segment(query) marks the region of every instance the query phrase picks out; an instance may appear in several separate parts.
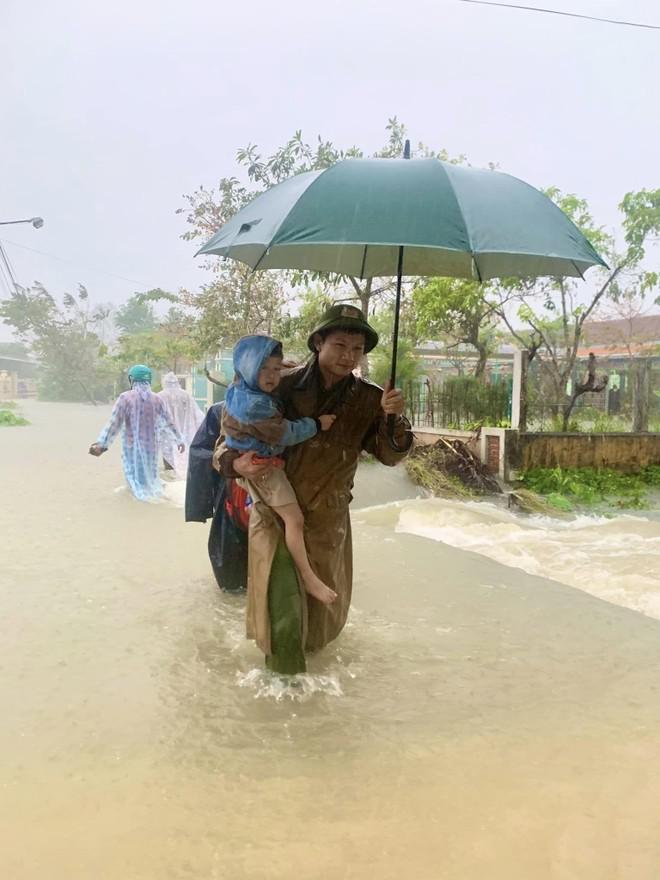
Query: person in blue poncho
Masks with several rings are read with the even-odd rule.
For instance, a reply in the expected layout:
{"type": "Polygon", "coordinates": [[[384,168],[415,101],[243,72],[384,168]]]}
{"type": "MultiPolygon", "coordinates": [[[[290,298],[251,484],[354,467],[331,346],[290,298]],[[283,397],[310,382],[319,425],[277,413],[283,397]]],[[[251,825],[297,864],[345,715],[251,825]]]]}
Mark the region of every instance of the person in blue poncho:
{"type": "Polygon", "coordinates": [[[163,492],[163,485],[158,475],[159,448],[162,438],[169,437],[177,447],[179,452],[184,452],[184,443],[168,414],[162,399],[151,390],[151,371],[146,365],[137,364],[128,371],[130,390],[122,393],[116,401],[109,421],[89,449],[89,453],[98,457],[106,451],[121,430],[122,436],[122,462],[126,480],[134,496],[140,500],[151,500],[159,498],[163,492]]]}
{"type": "Polygon", "coordinates": [[[279,384],[282,370],[283,353],[281,343],[268,336],[254,335],[244,337],[236,344],[233,354],[235,380],[228,390],[222,417],[222,433],[227,447],[243,453],[250,452],[269,466],[264,473],[253,481],[246,481],[246,487],[252,497],[256,497],[273,510],[284,522],[285,542],[297,568],[306,591],[324,604],[331,604],[338,595],[314,573],[309,561],[304,539],[304,518],[295,493],[283,469],[284,463],[280,456],[286,447],[302,443],[321,431],[329,430],[337,416],[329,414],[292,420],[284,418],[282,405],[273,395],[279,384]]]}

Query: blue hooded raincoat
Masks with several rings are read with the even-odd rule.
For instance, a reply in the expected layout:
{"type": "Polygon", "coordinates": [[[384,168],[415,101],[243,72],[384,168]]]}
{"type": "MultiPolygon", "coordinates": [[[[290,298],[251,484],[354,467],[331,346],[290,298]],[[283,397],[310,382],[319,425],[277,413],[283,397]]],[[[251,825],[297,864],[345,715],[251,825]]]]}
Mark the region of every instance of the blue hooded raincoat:
{"type": "Polygon", "coordinates": [[[223,427],[226,437],[226,446],[243,451],[252,451],[263,457],[279,456],[286,447],[298,444],[314,436],[318,430],[315,419],[307,417],[293,421],[283,418],[281,403],[273,396],[258,388],[258,374],[265,361],[279,344],[277,340],[267,336],[254,335],[244,337],[236,344],[233,354],[233,362],[236,379],[227,391],[223,421],[223,427]]]}

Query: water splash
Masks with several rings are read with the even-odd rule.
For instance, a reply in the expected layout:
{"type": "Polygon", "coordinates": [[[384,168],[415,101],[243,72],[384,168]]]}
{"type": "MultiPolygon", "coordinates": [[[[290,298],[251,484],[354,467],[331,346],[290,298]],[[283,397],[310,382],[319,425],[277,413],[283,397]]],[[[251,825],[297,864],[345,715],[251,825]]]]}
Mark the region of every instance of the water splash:
{"type": "Polygon", "coordinates": [[[239,687],[254,690],[254,699],[271,699],[277,702],[288,700],[296,702],[305,702],[319,694],[332,697],[343,697],[343,690],[337,677],[332,675],[317,675],[305,673],[296,675],[284,676],[262,668],[255,668],[245,672],[236,672],[236,681],[239,687]]]}

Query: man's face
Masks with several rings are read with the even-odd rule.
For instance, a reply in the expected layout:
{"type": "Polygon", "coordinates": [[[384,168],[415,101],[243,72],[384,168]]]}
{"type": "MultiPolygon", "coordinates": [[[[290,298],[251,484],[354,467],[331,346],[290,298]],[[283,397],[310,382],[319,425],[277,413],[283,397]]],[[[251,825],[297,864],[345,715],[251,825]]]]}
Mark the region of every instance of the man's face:
{"type": "Polygon", "coordinates": [[[267,393],[272,393],[277,387],[280,381],[282,366],[282,358],[275,356],[270,356],[264,362],[259,371],[257,382],[259,389],[267,393]]]}
{"type": "Polygon", "coordinates": [[[319,357],[319,367],[324,374],[336,380],[342,379],[349,375],[358,365],[364,353],[365,343],[365,337],[363,333],[354,333],[341,330],[331,331],[323,340],[318,334],[315,341],[319,357]]]}

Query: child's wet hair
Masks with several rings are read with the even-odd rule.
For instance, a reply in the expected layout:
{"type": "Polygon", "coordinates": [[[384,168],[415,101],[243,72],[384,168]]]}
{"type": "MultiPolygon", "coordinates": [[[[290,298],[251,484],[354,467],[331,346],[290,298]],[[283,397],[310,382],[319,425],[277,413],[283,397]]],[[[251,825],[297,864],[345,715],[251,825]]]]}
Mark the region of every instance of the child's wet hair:
{"type": "Polygon", "coordinates": [[[269,357],[276,357],[282,359],[283,357],[283,347],[281,342],[278,342],[276,346],[272,350],[269,357]]]}

